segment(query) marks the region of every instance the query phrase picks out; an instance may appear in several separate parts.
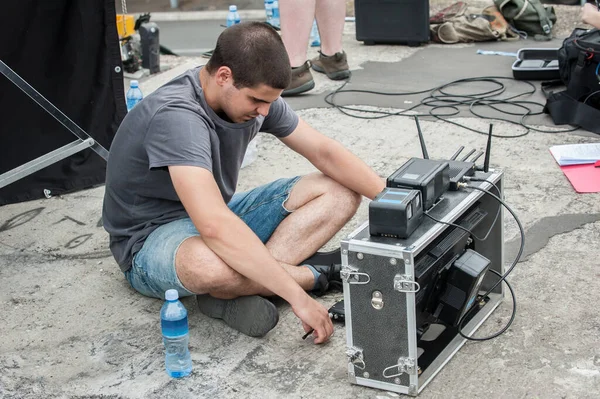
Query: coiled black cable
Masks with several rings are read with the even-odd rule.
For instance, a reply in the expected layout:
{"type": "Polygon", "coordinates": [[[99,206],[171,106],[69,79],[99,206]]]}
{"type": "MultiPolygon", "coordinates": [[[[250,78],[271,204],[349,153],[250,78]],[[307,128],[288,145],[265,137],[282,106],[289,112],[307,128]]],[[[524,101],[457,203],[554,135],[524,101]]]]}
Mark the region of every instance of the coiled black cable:
{"type": "Polygon", "coordinates": [[[544,104],[533,101],[523,99],[523,97],[533,95],[537,90],[534,84],[530,82],[506,77],[489,76],[460,79],[434,88],[411,92],[382,92],[370,90],[354,89],[345,89],[350,80],[326,96],[324,101],[347,116],[362,119],[379,119],[394,116],[406,116],[415,117],[412,111],[420,107],[426,110],[422,113],[417,113],[418,117],[429,116],[482,135],[488,135],[488,132],[480,131],[447,119],[460,113],[461,109],[467,109],[473,115],[483,119],[494,119],[519,126],[521,131],[514,134],[493,134],[494,137],[505,138],[513,138],[522,137],[533,131],[544,133],[561,133],[575,131],[578,127],[548,130],[539,129],[527,124],[527,118],[543,113],[544,104]],[[345,93],[362,93],[386,96],[408,96],[429,93],[429,95],[416,104],[410,107],[396,112],[358,108],[362,106],[346,106],[336,103],[336,97],[345,93]],[[451,94],[452,89],[460,86],[474,83],[492,84],[492,88],[469,94],[451,94]],[[517,82],[528,86],[527,90],[505,98],[499,97],[506,92],[506,87],[502,80],[517,82]],[[519,120],[514,120],[497,116],[486,116],[479,109],[488,109],[517,118],[519,120]]]}

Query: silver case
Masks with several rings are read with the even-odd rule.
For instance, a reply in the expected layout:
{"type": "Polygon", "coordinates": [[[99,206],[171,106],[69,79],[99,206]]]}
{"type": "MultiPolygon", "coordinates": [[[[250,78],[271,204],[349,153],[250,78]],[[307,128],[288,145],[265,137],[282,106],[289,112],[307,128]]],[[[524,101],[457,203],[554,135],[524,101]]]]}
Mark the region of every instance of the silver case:
{"type": "MultiPolygon", "coordinates": [[[[431,363],[423,371],[419,365],[419,349],[417,345],[415,294],[419,287],[414,281],[414,262],[419,253],[449,226],[434,222],[425,217],[422,225],[406,240],[370,236],[367,221],[341,243],[344,287],[344,300],[346,324],[348,375],[350,383],[416,396],[424,388],[467,340],[458,335],[444,347],[431,363]]],[[[440,217],[443,222],[452,223],[478,201],[488,212],[487,220],[494,218],[498,203],[495,199],[476,189],[446,193],[444,201],[450,202],[440,217]]],[[[491,268],[502,274],[504,270],[503,263],[503,208],[488,239],[474,249],[492,261],[491,268]]],[[[463,333],[470,336],[483,323],[503,300],[504,292],[501,283],[490,295],[490,300],[463,328],[463,333]]],[[[493,171],[487,177],[502,190],[502,171],[493,171]]],[[[481,289],[489,289],[497,280],[487,275],[481,289]]],[[[495,192],[493,186],[485,181],[471,184],[495,192]]]]}

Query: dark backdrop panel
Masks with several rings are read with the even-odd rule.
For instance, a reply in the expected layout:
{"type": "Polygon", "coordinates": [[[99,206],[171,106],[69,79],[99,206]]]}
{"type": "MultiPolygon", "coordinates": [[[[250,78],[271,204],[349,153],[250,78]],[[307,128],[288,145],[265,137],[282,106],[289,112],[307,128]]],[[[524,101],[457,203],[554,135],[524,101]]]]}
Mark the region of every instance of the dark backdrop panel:
{"type": "MultiPolygon", "coordinates": [[[[118,126],[126,113],[121,60],[115,20],[116,16],[114,0],[79,1],[75,0],[21,0],[3,2],[0,14],[0,57],[3,61],[98,142],[108,150],[118,126]]],[[[0,73],[0,174],[10,170],[73,141],[77,138],[0,73]]],[[[94,152],[88,149],[0,189],[0,205],[44,197],[44,189],[48,189],[54,195],[90,187],[104,182],[106,162],[94,152]]]]}

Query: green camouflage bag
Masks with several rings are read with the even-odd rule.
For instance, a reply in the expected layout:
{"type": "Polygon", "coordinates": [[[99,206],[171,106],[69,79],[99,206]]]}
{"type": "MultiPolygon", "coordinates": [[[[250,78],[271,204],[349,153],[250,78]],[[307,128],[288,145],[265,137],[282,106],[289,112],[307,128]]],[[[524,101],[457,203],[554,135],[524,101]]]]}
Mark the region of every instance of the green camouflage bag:
{"type": "Polygon", "coordinates": [[[494,0],[495,4],[508,22],[516,29],[520,31],[524,31],[529,34],[533,34],[535,39],[550,39],[552,36],[552,30],[553,26],[556,21],[556,15],[553,6],[546,7],[538,0],[494,0]]]}

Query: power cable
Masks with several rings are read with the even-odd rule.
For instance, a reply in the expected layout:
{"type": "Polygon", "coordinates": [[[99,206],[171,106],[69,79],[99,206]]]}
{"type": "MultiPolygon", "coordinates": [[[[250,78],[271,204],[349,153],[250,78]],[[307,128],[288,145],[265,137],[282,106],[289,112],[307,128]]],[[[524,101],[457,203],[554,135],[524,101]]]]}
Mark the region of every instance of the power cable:
{"type": "Polygon", "coordinates": [[[512,134],[493,134],[494,137],[505,138],[513,138],[522,137],[533,131],[544,133],[561,133],[575,131],[578,127],[556,130],[547,130],[536,128],[526,123],[529,117],[543,114],[544,104],[533,101],[521,99],[534,94],[537,90],[534,84],[528,81],[517,81],[513,78],[494,76],[481,76],[483,77],[466,78],[453,81],[440,86],[424,90],[411,92],[383,92],[371,90],[355,89],[345,89],[350,80],[326,96],[324,101],[344,114],[359,119],[379,119],[394,116],[415,116],[414,110],[418,108],[426,108],[415,115],[420,117],[427,116],[435,118],[473,132],[487,136],[489,132],[484,132],[447,119],[459,115],[462,109],[467,108],[471,114],[483,119],[493,119],[516,125],[522,128],[519,132],[512,134]],[[339,105],[335,98],[344,93],[359,93],[398,97],[425,94],[430,94],[418,103],[400,111],[394,112],[364,108],[367,104],[352,106],[339,105]],[[518,82],[526,85],[530,88],[520,93],[503,98],[499,97],[506,92],[506,86],[502,80],[518,82]],[[486,88],[474,93],[464,94],[454,94],[450,92],[459,87],[471,84],[482,84],[489,84],[492,88],[486,88]],[[496,116],[488,116],[482,113],[481,108],[490,109],[509,116],[518,117],[518,121],[496,116]]]}
{"type": "Polygon", "coordinates": [[[508,329],[515,319],[517,306],[516,302],[516,298],[513,290],[506,278],[512,271],[521,258],[525,244],[525,232],[519,219],[512,209],[501,199],[497,196],[489,191],[476,186],[467,186],[466,189],[473,189],[481,191],[487,194],[495,199],[510,212],[518,226],[521,238],[519,250],[513,262],[507,271],[502,275],[495,271],[490,269],[492,272],[500,277],[496,283],[481,296],[481,298],[486,298],[497,286],[503,282],[507,285],[511,293],[513,304],[512,314],[510,319],[504,327],[499,331],[487,337],[478,338],[465,335],[462,331],[463,326],[468,316],[478,306],[474,306],[458,321],[458,333],[464,338],[475,341],[484,341],[492,339],[502,334],[508,329]]]}
{"type": "MultiPolygon", "coordinates": [[[[515,259],[507,271],[502,275],[495,270],[487,269],[498,276],[499,280],[485,293],[480,298],[486,298],[500,283],[504,282],[507,286],[511,294],[513,306],[510,319],[504,327],[499,331],[487,337],[478,338],[465,335],[462,331],[463,327],[468,315],[474,310],[479,307],[473,305],[461,318],[458,323],[458,333],[464,338],[475,341],[486,341],[497,337],[506,331],[512,324],[516,316],[517,303],[515,294],[513,289],[506,279],[506,278],[512,271],[521,258],[525,243],[524,238],[524,231],[520,221],[516,215],[508,205],[499,197],[487,190],[474,186],[466,186],[466,188],[476,189],[485,193],[497,200],[501,205],[498,210],[490,228],[483,239],[478,237],[471,231],[457,224],[441,221],[432,216],[428,212],[424,212],[425,215],[437,222],[458,228],[468,233],[479,241],[483,241],[488,238],[495,224],[500,213],[501,206],[504,206],[513,216],[519,228],[521,239],[520,248],[515,259]]],[[[471,181],[484,181],[493,185],[500,195],[499,187],[491,181],[484,179],[470,178],[471,181]]]]}

